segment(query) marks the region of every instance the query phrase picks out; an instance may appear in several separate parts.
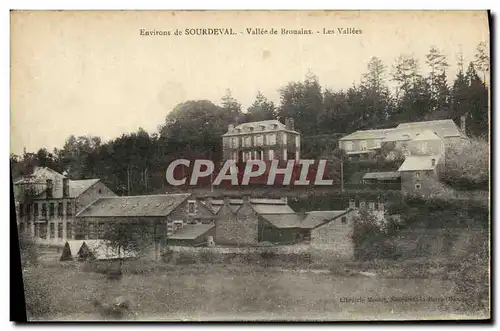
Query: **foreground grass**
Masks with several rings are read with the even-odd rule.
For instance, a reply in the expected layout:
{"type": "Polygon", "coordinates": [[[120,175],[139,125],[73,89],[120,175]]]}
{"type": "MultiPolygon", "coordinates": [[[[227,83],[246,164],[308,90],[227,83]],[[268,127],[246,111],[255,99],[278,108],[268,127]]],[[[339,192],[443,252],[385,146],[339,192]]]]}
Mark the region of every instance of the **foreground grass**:
{"type": "Polygon", "coordinates": [[[320,273],[303,273],[291,271],[283,271],[242,264],[224,265],[197,265],[172,266],[144,275],[125,274],[121,281],[107,281],[103,274],[84,272],[73,266],[40,266],[29,271],[31,277],[43,282],[50,294],[47,300],[52,312],[41,319],[59,320],[104,319],[91,304],[93,298],[111,299],[123,295],[131,301],[133,314],[127,318],[137,320],[199,320],[312,319],[316,320],[430,318],[458,318],[459,297],[451,301],[453,284],[449,281],[434,279],[385,279],[355,276],[349,277],[320,273]],[[344,302],[345,298],[362,299],[363,302],[344,302]],[[386,300],[382,302],[368,302],[368,298],[386,300]]]}

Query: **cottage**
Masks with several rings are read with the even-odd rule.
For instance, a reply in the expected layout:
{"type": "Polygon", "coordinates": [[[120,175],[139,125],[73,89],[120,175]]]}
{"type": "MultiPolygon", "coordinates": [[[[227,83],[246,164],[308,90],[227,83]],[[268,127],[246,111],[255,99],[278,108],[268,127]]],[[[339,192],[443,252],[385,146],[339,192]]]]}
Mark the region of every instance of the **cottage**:
{"type": "MultiPolygon", "coordinates": [[[[299,241],[300,235],[300,220],[295,212],[288,205],[286,199],[251,199],[247,196],[242,199],[233,199],[225,198],[222,206],[218,207],[216,226],[216,230],[215,243],[225,245],[257,245],[261,242],[287,243],[299,241]]],[[[211,201],[213,205],[217,206],[218,201],[211,201]]]]}
{"type": "Polygon", "coordinates": [[[422,196],[429,196],[433,191],[439,178],[439,174],[438,173],[441,166],[442,157],[439,155],[430,155],[426,156],[410,156],[406,158],[404,162],[398,170],[401,174],[402,190],[404,194],[414,194],[422,196]]]}
{"type": "Polygon", "coordinates": [[[14,183],[14,192],[18,208],[16,209],[20,233],[27,232],[40,241],[63,245],[67,241],[75,238],[74,226],[75,214],[94,200],[100,197],[115,196],[117,195],[98,179],[72,180],[65,175],[45,167],[36,167],[30,176],[18,179],[14,183]]]}
{"type": "Polygon", "coordinates": [[[330,211],[313,211],[306,213],[305,217],[302,222],[302,227],[306,232],[306,236],[312,248],[328,251],[334,255],[341,258],[352,258],[354,255],[354,246],[352,240],[352,233],[354,226],[354,222],[355,210],[351,209],[346,210],[330,211]]]}

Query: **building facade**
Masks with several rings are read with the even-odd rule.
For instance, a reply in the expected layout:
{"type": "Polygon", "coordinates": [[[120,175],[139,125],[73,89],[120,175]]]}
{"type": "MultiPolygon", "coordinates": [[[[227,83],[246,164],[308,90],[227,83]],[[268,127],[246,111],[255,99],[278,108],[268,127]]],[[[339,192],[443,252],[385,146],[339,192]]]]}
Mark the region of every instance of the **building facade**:
{"type": "Polygon", "coordinates": [[[223,151],[224,161],[229,160],[234,160],[237,162],[244,162],[250,160],[299,160],[300,156],[300,134],[294,130],[294,124],[293,119],[287,119],[285,124],[275,120],[245,123],[237,126],[229,125],[227,133],[223,135],[223,151]]]}
{"type": "Polygon", "coordinates": [[[76,215],[77,221],[75,238],[79,240],[105,239],[109,235],[109,231],[117,231],[116,229],[125,229],[138,244],[146,257],[147,256],[158,260],[168,243],[169,237],[180,231],[191,232],[191,228],[195,228],[198,224],[214,224],[215,216],[202,202],[188,193],[173,194],[113,197],[99,198],[90,204],[76,215]]]}
{"type": "Polygon", "coordinates": [[[39,241],[51,243],[62,243],[75,237],[75,215],[92,201],[100,197],[115,196],[116,194],[98,179],[78,180],[71,180],[64,175],[48,168],[35,168],[32,175],[18,180],[14,184],[14,192],[17,203],[17,213],[19,232],[29,234],[39,241]]]}
{"type": "Polygon", "coordinates": [[[410,156],[406,158],[404,162],[398,170],[401,174],[401,182],[403,195],[415,195],[427,197],[434,193],[439,184],[439,172],[443,165],[444,157],[439,155],[427,155],[425,156],[410,156]]]}

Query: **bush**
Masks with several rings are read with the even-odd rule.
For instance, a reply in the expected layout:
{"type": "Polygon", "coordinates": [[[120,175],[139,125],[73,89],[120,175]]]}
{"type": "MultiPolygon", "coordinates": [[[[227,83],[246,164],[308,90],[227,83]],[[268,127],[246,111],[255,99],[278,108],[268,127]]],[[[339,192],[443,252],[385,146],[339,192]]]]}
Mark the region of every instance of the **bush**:
{"type": "Polygon", "coordinates": [[[38,261],[38,254],[37,250],[36,245],[33,238],[26,234],[24,234],[19,237],[19,241],[21,257],[21,262],[23,267],[31,265],[37,265],[38,261]]]}

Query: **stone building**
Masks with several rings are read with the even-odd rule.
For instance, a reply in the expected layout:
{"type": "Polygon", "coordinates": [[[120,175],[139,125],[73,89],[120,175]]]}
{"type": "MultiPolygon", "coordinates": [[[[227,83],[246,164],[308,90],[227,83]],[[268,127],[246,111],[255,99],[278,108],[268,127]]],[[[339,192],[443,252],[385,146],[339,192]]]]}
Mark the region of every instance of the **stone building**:
{"type": "Polygon", "coordinates": [[[306,213],[304,220],[302,222],[302,227],[306,232],[306,239],[312,248],[325,251],[337,258],[353,259],[354,255],[354,245],[352,240],[352,236],[354,227],[354,217],[356,213],[354,209],[346,209],[348,210],[330,211],[313,211],[306,213]]]}
{"type": "Polygon", "coordinates": [[[17,212],[18,224],[20,233],[29,233],[39,241],[57,244],[75,238],[74,225],[75,215],[91,202],[100,197],[115,196],[114,192],[98,179],[76,180],[71,180],[66,176],[46,167],[36,167],[31,175],[14,181],[14,193],[17,204],[17,212]]]}
{"type": "Polygon", "coordinates": [[[99,198],[87,206],[76,215],[77,219],[76,239],[102,239],[106,232],[114,229],[119,224],[125,224],[125,228],[130,230],[130,233],[135,233],[143,246],[143,250],[151,257],[158,258],[163,249],[168,245],[168,238],[181,230],[188,232],[195,228],[200,224],[213,224],[216,216],[199,200],[195,198],[189,193],[174,194],[110,197],[99,198]]]}
{"type": "Polygon", "coordinates": [[[248,160],[271,160],[275,159],[282,160],[299,160],[300,156],[300,133],[294,130],[294,123],[293,119],[287,119],[285,125],[277,120],[271,120],[246,123],[235,126],[229,125],[227,133],[223,135],[223,153],[224,161],[229,160],[234,160],[237,162],[244,162],[248,160]]]}
{"type": "Polygon", "coordinates": [[[401,175],[402,194],[415,195],[426,197],[433,193],[439,181],[439,172],[444,162],[444,157],[439,155],[422,155],[418,156],[408,156],[398,170],[401,175]]]}

